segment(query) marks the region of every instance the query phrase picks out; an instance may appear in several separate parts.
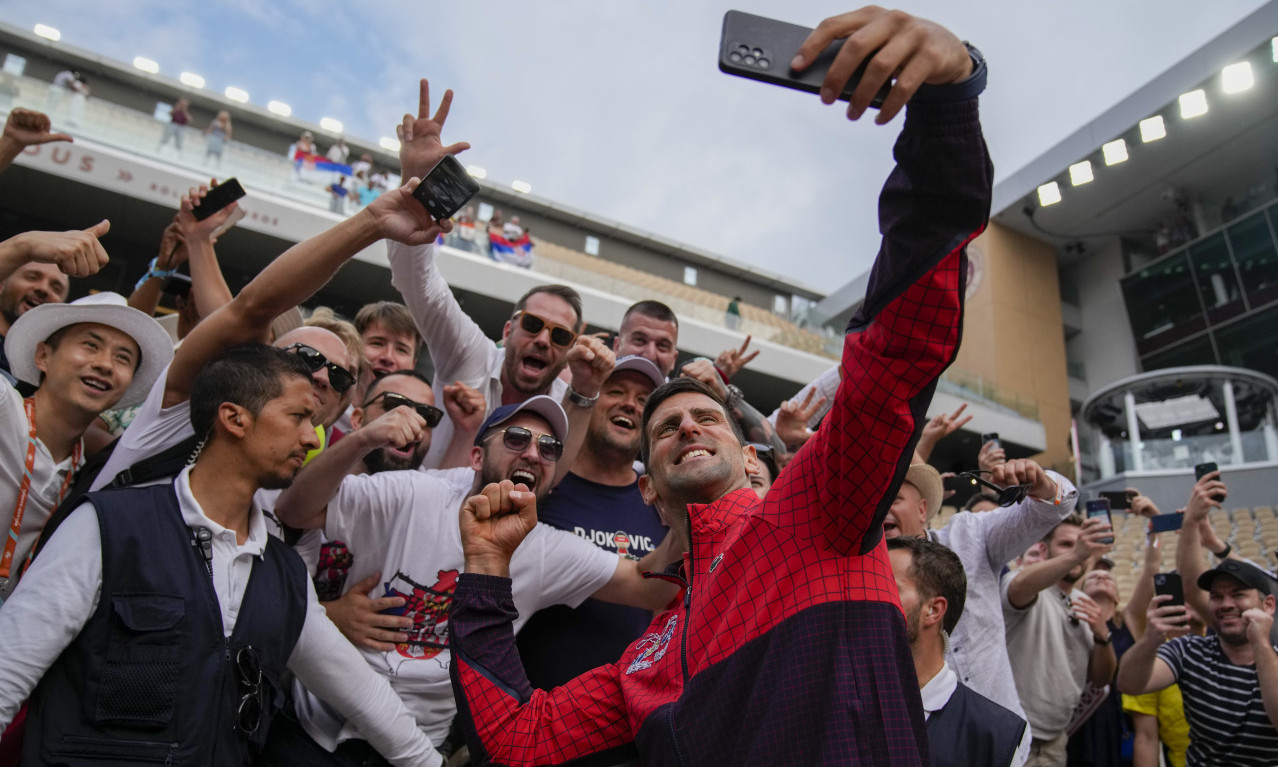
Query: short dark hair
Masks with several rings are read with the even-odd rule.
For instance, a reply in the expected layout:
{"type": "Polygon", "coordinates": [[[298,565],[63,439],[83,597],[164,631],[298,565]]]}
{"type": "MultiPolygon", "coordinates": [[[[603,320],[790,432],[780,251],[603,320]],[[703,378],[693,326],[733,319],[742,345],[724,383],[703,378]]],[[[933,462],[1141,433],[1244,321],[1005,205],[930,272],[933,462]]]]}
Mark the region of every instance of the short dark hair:
{"type": "Polygon", "coordinates": [[[236,346],[208,364],[201,370],[192,383],[190,398],[190,420],[197,436],[204,438],[210,436],[219,406],[227,402],[243,407],[256,416],[267,403],[283,394],[285,378],[295,377],[310,381],[312,373],[299,355],[267,345],[254,343],[236,346]]]}
{"type": "Polygon", "coordinates": [[[661,322],[671,322],[678,328],[678,321],[675,312],[668,306],[660,301],[652,300],[644,300],[631,305],[623,315],[622,324],[633,314],[640,314],[661,322]]]}
{"type": "Polygon", "coordinates": [[[378,301],[362,306],[355,316],[353,323],[360,336],[373,324],[380,324],[392,333],[398,335],[409,336],[414,339],[415,353],[422,340],[411,313],[404,304],[390,301],[378,301]]]}
{"type": "Polygon", "coordinates": [[[431,388],[431,382],[423,375],[412,369],[403,369],[401,370],[393,371],[373,380],[364,395],[364,403],[370,402],[378,393],[383,383],[389,379],[396,377],[409,377],[418,380],[431,388]]]}
{"type": "Polygon", "coordinates": [[[1062,520],[1042,537],[1040,541],[1045,544],[1050,545],[1053,540],[1058,529],[1063,526],[1083,527],[1084,522],[1084,518],[1082,514],[1078,512],[1073,512],[1062,520]]]}
{"type": "Polygon", "coordinates": [[[740,444],[745,445],[746,440],[740,426],[732,416],[726,405],[709,386],[695,379],[681,377],[670,381],[656,388],[649,396],[644,408],[642,416],[640,457],[646,469],[649,469],[650,443],[648,424],[657,407],[665,400],[675,395],[683,393],[697,393],[708,397],[721,408],[740,444]]]}
{"type": "Polygon", "coordinates": [[[560,284],[546,284],[536,286],[532,288],[519,298],[514,307],[514,312],[522,311],[531,297],[540,293],[550,294],[559,297],[571,305],[576,317],[576,331],[580,331],[582,323],[582,300],[576,289],[560,284]]]}
{"type": "Polygon", "coordinates": [[[976,504],[983,502],[993,503],[996,507],[1000,505],[1000,498],[991,492],[976,492],[963,504],[962,511],[971,511],[976,504]]]}
{"type": "Polygon", "coordinates": [[[887,540],[887,550],[908,550],[911,554],[911,562],[908,574],[923,600],[940,596],[946,599],[947,607],[942,626],[947,634],[952,633],[964,610],[967,587],[967,581],[961,560],[954,552],[939,543],[926,539],[901,536],[887,540]]]}

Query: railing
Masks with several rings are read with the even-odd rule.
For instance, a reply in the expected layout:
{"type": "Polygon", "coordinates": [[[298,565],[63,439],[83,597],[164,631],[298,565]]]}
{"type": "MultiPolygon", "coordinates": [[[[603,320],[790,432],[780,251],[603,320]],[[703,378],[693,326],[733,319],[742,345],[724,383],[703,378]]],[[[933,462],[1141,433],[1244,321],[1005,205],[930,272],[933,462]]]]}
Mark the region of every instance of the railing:
{"type": "Polygon", "coordinates": [[[992,408],[1034,420],[1039,420],[1039,407],[1037,402],[1026,399],[1017,394],[1005,392],[994,384],[976,375],[962,370],[950,369],[942,377],[938,383],[938,391],[945,391],[968,400],[975,401],[992,408]]]}

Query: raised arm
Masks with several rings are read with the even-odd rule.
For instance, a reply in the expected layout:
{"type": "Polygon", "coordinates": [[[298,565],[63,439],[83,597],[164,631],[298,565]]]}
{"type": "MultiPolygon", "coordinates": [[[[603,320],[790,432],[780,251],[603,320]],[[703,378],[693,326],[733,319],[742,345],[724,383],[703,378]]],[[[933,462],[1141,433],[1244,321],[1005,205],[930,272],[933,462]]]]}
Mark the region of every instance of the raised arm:
{"type": "MultiPolygon", "coordinates": [[[[1147,612],[1147,630],[1125,653],[1119,665],[1116,681],[1119,692],[1129,695],[1140,695],[1168,687],[1177,680],[1176,672],[1165,658],[1160,657],[1159,649],[1167,639],[1181,636],[1189,632],[1189,616],[1184,605],[1163,605],[1172,598],[1169,594],[1153,597],[1147,612]]],[[[1168,657],[1177,658],[1177,653],[1171,652],[1168,657]]]]}
{"type": "Polygon", "coordinates": [[[58,232],[31,231],[16,235],[0,243],[0,283],[29,263],[43,263],[56,264],[62,273],[72,277],[85,277],[96,273],[110,260],[98,239],[109,231],[110,221],[104,220],[87,229],[58,232]]]}
{"type": "Polygon", "coordinates": [[[0,138],[0,172],[4,171],[26,147],[53,142],[72,142],[73,138],[67,134],[51,132],[51,122],[48,116],[39,112],[22,108],[15,108],[10,111],[0,138]]]}
{"type": "Polygon", "coordinates": [[[1215,496],[1226,497],[1227,489],[1219,477],[1219,472],[1211,472],[1195,483],[1185,508],[1183,521],[1176,552],[1176,568],[1181,577],[1185,600],[1208,624],[1214,626],[1214,622],[1206,593],[1197,586],[1198,577],[1204,572],[1201,527],[1209,525],[1208,514],[1212,508],[1219,508],[1220,503],[1215,500],[1215,496]]]}
{"type": "Polygon", "coordinates": [[[596,398],[615,366],[616,356],[612,349],[599,337],[607,333],[594,335],[580,334],[566,356],[567,367],[571,374],[570,392],[566,392],[561,403],[567,416],[569,428],[562,455],[556,464],[554,481],[556,485],[567,475],[584,443],[593,412],[593,407],[581,407],[573,403],[571,393],[575,393],[583,397],[596,398]]]}
{"type": "Polygon", "coordinates": [[[1112,538],[1113,533],[1110,524],[1101,519],[1089,519],[1084,524],[1072,549],[1062,555],[1028,565],[1015,573],[1007,586],[1006,601],[1013,609],[1024,610],[1035,602],[1040,592],[1058,583],[1068,573],[1077,566],[1088,561],[1093,555],[1105,553],[1111,548],[1110,544],[1101,543],[1102,538],[1112,538]]]}
{"type": "Polygon", "coordinates": [[[1002,507],[977,516],[983,527],[987,562],[995,573],[1040,539],[1073,510],[1077,501],[1077,491],[1067,479],[1057,473],[1042,469],[1037,463],[1027,459],[1007,463],[995,468],[990,481],[1003,486],[1026,484],[1032,485],[1029,496],[1011,507],[1002,507]]]}
{"type": "Polygon", "coordinates": [[[908,468],[938,378],[957,353],[966,273],[965,246],[982,231],[988,218],[993,171],[980,129],[976,97],[984,70],[972,77],[973,63],[966,48],[945,29],[897,13],[868,9],[824,22],[804,46],[814,54],[831,39],[850,35],[826,82],[849,75],[866,50],[874,50],[899,28],[911,30],[875,55],[849,108],[849,116],[859,116],[873,93],[861,94],[901,67],[902,61],[880,60],[889,50],[911,52],[879,119],[888,118],[900,105],[902,77],[907,89],[924,82],[937,86],[920,92],[911,103],[894,151],[897,163],[880,196],[880,228],[884,235],[862,306],[849,325],[842,358],[843,376],[832,407],[817,433],[789,465],[765,500],[764,515],[837,553],[851,555],[867,552],[880,541],[882,521],[908,468]]]}

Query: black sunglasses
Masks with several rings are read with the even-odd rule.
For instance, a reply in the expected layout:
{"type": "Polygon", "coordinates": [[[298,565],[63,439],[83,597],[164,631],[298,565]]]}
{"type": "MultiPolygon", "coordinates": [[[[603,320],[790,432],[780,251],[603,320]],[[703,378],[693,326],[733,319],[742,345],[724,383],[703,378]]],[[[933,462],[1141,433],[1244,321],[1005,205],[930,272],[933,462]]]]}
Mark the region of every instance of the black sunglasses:
{"type": "MultiPolygon", "coordinates": [[[[527,449],[533,439],[533,433],[525,427],[511,426],[488,436],[489,439],[497,433],[503,434],[503,443],[505,447],[517,453],[522,452],[527,449]]],[[[543,460],[550,461],[557,461],[563,454],[563,443],[557,438],[551,435],[544,434],[537,437],[538,453],[543,460]]]]}
{"type": "Polygon", "coordinates": [[[967,478],[974,482],[997,493],[999,506],[1011,506],[1025,499],[1033,485],[1026,484],[1003,487],[999,486],[981,477],[982,474],[987,474],[991,472],[984,470],[962,472],[958,476],[967,478]]]}
{"type": "Polygon", "coordinates": [[[550,339],[553,344],[560,347],[568,347],[575,341],[577,334],[569,328],[549,322],[543,318],[520,309],[515,315],[519,322],[522,329],[532,335],[537,335],[546,327],[550,327],[550,339]]]}
{"type": "Polygon", "coordinates": [[[251,646],[244,646],[237,651],[235,661],[237,672],[237,680],[240,690],[240,698],[236,713],[235,725],[238,732],[247,738],[253,736],[260,727],[263,713],[262,676],[259,652],[251,646]]]}
{"type": "Polygon", "coordinates": [[[366,408],[380,399],[385,410],[389,411],[399,407],[409,407],[416,411],[425,421],[428,428],[436,427],[444,415],[443,411],[431,405],[417,402],[403,395],[387,391],[378,394],[362,406],[366,408]]]}
{"type": "Polygon", "coordinates": [[[344,368],[332,362],[316,349],[304,344],[296,343],[284,350],[297,354],[312,372],[318,371],[322,367],[327,368],[330,386],[340,395],[350,389],[356,382],[355,376],[344,368]]]}

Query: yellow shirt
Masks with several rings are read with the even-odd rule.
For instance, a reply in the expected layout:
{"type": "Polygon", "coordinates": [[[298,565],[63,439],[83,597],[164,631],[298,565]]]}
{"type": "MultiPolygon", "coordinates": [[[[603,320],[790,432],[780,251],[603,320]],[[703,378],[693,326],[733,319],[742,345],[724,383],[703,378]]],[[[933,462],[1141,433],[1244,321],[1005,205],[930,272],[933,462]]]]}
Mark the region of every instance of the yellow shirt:
{"type": "Polygon", "coordinates": [[[1167,749],[1168,758],[1173,767],[1185,767],[1186,751],[1190,741],[1189,734],[1189,727],[1184,717],[1181,691],[1176,683],[1164,689],[1138,696],[1122,695],[1122,706],[1124,711],[1155,716],[1158,722],[1160,739],[1167,749]]]}

